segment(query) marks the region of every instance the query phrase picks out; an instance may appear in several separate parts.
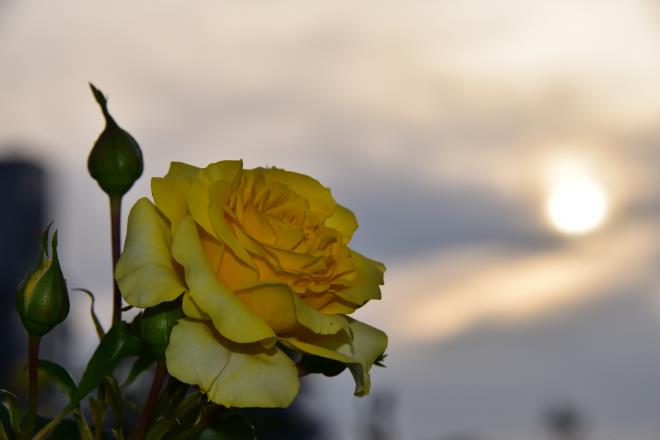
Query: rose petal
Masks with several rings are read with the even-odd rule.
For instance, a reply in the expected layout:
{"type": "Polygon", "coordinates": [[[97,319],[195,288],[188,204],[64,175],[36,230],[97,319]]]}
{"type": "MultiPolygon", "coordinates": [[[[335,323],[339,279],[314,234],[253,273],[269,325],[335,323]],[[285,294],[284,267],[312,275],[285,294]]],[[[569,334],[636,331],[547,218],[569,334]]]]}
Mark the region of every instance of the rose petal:
{"type": "Polygon", "coordinates": [[[309,210],[320,219],[324,219],[331,215],[335,210],[336,204],[331,194],[330,189],[325,187],[318,181],[306,175],[275,168],[267,168],[261,169],[266,182],[278,182],[286,185],[300,196],[309,201],[309,210]]]}
{"type": "Polygon", "coordinates": [[[182,309],[185,316],[195,319],[200,320],[211,320],[210,316],[200,309],[191,297],[189,293],[185,293],[183,296],[182,305],[182,309]]]}
{"type": "Polygon", "coordinates": [[[131,305],[142,308],[173,300],[187,290],[186,286],[174,267],[174,261],[170,253],[171,235],[169,227],[156,208],[147,198],[140,198],[129,212],[127,234],[124,250],[117,264],[115,275],[119,288],[125,300],[131,305]]]}
{"type": "Polygon", "coordinates": [[[188,194],[188,208],[195,221],[210,234],[215,235],[215,231],[211,223],[209,216],[209,206],[211,202],[209,192],[209,188],[212,183],[218,181],[223,181],[231,184],[239,177],[242,171],[242,161],[221,161],[210,165],[200,171],[195,178],[188,194]]]}
{"type": "Polygon", "coordinates": [[[211,401],[226,407],[287,407],[297,395],[300,385],[295,365],[289,357],[275,347],[267,349],[259,344],[236,344],[224,338],[205,323],[195,322],[184,318],[178,321],[172,330],[169,344],[166,351],[166,361],[168,370],[171,375],[186,383],[198,385],[208,396],[211,401]]]}
{"type": "Polygon", "coordinates": [[[252,258],[241,244],[224,217],[224,210],[230,195],[230,183],[223,181],[216,181],[209,185],[209,190],[210,200],[207,208],[208,214],[213,230],[213,234],[220,241],[228,246],[234,253],[239,258],[250,266],[255,266],[252,258]]]}
{"type": "Polygon", "coordinates": [[[351,259],[356,270],[356,276],[348,283],[349,287],[336,290],[335,294],[343,300],[360,306],[372,299],[381,299],[381,294],[380,287],[383,283],[383,275],[386,267],[381,263],[370,259],[354,251],[351,251],[351,259]]]}
{"type": "Polygon", "coordinates": [[[222,259],[217,271],[219,278],[226,286],[234,291],[253,284],[258,281],[259,273],[256,269],[248,265],[236,257],[233,252],[229,251],[222,252],[222,259]]]}
{"type": "Polygon", "coordinates": [[[299,324],[305,327],[314,333],[324,335],[335,334],[348,325],[345,317],[338,315],[326,315],[312,308],[305,303],[285,284],[261,283],[236,292],[239,296],[251,309],[265,320],[276,333],[281,334],[296,330],[299,324]]]}
{"type": "Polygon", "coordinates": [[[181,223],[174,237],[172,252],[176,261],[183,265],[185,272],[186,282],[189,287],[189,294],[199,308],[210,316],[215,327],[223,336],[235,342],[244,343],[262,341],[266,344],[273,344],[275,335],[267,323],[256,314],[230,290],[220,282],[207,261],[203,252],[196,224],[192,217],[188,215],[181,223]]]}
{"type": "Polygon", "coordinates": [[[305,335],[301,337],[280,338],[284,344],[294,349],[307,353],[341,362],[347,365],[353,376],[356,384],[355,395],[360,396],[368,395],[370,388],[370,379],[369,372],[374,363],[385,351],[387,347],[387,335],[382,331],[356,320],[347,317],[352,338],[344,331],[331,336],[305,335]]]}
{"type": "Polygon", "coordinates": [[[341,205],[337,204],[335,210],[330,217],[327,218],[325,222],[325,226],[335,229],[344,237],[344,244],[348,244],[350,241],[354,232],[358,229],[358,223],[356,217],[353,212],[341,205]]]}

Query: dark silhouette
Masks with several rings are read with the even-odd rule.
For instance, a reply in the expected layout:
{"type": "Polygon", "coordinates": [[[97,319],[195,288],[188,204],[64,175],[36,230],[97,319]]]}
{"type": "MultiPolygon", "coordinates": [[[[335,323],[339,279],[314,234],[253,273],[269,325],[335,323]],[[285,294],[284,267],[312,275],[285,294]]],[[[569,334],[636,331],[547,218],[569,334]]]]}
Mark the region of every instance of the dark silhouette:
{"type": "Polygon", "coordinates": [[[41,167],[34,163],[23,160],[14,159],[0,161],[0,200],[2,200],[2,215],[0,215],[0,332],[3,336],[2,356],[0,356],[0,381],[4,384],[11,383],[12,369],[21,364],[18,358],[25,352],[25,333],[19,323],[15,307],[15,292],[26,271],[33,268],[39,248],[39,242],[44,225],[45,203],[44,189],[45,185],[45,174],[41,167]]]}

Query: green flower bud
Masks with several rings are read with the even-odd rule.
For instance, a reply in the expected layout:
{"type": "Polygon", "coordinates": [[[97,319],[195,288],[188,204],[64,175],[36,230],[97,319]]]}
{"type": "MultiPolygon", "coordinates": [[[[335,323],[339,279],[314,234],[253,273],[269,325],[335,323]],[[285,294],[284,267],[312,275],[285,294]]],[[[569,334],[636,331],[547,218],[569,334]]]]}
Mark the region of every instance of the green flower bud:
{"type": "Polygon", "coordinates": [[[42,247],[39,260],[34,271],[26,276],[18,289],[16,297],[16,307],[23,324],[29,333],[35,336],[42,336],[48,332],[67,317],[69,310],[69,299],[65,280],[62,273],[57,252],[57,230],[53,235],[51,243],[52,255],[48,258],[48,240],[50,224],[43,234],[42,241],[42,247]]]}
{"type": "Polygon", "coordinates": [[[176,300],[170,302],[162,303],[154,307],[146,309],[141,317],[139,325],[141,338],[145,342],[151,353],[158,357],[163,357],[169,342],[170,335],[172,328],[179,318],[183,317],[180,301],[176,300]]]}
{"type": "Polygon", "coordinates": [[[118,126],[107,110],[107,101],[103,93],[90,83],[91,88],[96,100],[101,107],[106,123],[105,128],[97,140],[88,158],[88,169],[91,175],[98,183],[101,188],[111,197],[121,197],[128,191],[143,172],[143,162],[142,155],[139,145],[130,134],[118,126]]]}

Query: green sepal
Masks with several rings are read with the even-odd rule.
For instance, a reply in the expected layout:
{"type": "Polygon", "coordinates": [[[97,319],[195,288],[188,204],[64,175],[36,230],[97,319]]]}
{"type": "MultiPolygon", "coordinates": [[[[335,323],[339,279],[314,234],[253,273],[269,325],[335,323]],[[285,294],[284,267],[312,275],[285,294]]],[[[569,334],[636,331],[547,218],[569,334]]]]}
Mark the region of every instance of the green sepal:
{"type": "Polygon", "coordinates": [[[80,287],[72,290],[82,292],[88,295],[91,301],[90,308],[90,314],[97,334],[100,341],[106,333],[95,311],[95,298],[92,292],[87,289],[81,288],[80,287]]]}
{"type": "Polygon", "coordinates": [[[296,365],[301,376],[308,374],[322,374],[329,377],[335,376],[345,371],[346,365],[338,361],[309,354],[304,354],[300,360],[296,365]]]}
{"type": "Polygon", "coordinates": [[[77,388],[74,380],[66,369],[60,365],[54,362],[42,359],[39,359],[37,366],[39,371],[44,374],[47,379],[55,385],[63,392],[66,394],[70,401],[72,400],[77,388]]]}
{"type": "Polygon", "coordinates": [[[171,302],[161,303],[154,307],[147,308],[142,314],[139,319],[140,334],[147,348],[151,354],[160,359],[164,358],[164,354],[169,342],[170,335],[172,328],[183,315],[180,299],[171,302]]]}
{"type": "Polygon", "coordinates": [[[90,392],[98,386],[104,375],[112,373],[121,361],[131,356],[136,356],[140,354],[142,350],[142,345],[140,339],[132,333],[129,325],[124,322],[117,322],[102,339],[87,365],[71,403],[77,404],[81,400],[90,392]]]}
{"type": "Polygon", "coordinates": [[[18,399],[15,395],[8,391],[0,388],[0,399],[3,407],[7,410],[9,421],[9,425],[8,427],[12,433],[16,436],[21,433],[21,423],[23,416],[18,399]]]}
{"type": "Polygon", "coordinates": [[[111,197],[121,197],[128,191],[143,172],[143,162],[142,153],[138,144],[132,136],[118,125],[110,114],[107,107],[107,101],[103,93],[90,83],[93,94],[101,109],[105,118],[106,126],[96,141],[90,153],[87,164],[90,175],[96,180],[101,188],[111,197]]]}

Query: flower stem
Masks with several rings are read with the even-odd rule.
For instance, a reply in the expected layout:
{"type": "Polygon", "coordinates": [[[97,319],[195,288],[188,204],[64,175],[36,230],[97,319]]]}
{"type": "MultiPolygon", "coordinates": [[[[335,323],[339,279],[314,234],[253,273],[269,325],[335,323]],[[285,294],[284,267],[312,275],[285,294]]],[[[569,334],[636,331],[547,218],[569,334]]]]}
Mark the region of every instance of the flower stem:
{"type": "Polygon", "coordinates": [[[155,408],[162,385],[167,374],[166,366],[164,360],[159,360],[157,363],[156,369],[149,395],[144,407],[137,427],[131,438],[133,440],[140,440],[144,439],[145,434],[155,408]]]}
{"type": "Polygon", "coordinates": [[[38,362],[39,349],[41,337],[30,334],[29,336],[28,349],[28,378],[29,382],[28,399],[28,412],[26,420],[26,427],[25,432],[26,438],[30,438],[34,430],[36,420],[38,393],[38,370],[37,366],[38,362]]]}
{"type": "Polygon", "coordinates": [[[119,258],[121,238],[121,196],[110,196],[110,204],[112,244],[112,267],[113,289],[113,312],[112,321],[113,325],[122,320],[121,319],[122,298],[114,275],[117,262],[119,258]]]}

